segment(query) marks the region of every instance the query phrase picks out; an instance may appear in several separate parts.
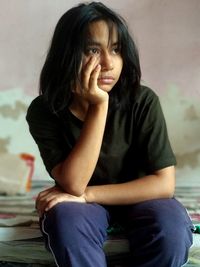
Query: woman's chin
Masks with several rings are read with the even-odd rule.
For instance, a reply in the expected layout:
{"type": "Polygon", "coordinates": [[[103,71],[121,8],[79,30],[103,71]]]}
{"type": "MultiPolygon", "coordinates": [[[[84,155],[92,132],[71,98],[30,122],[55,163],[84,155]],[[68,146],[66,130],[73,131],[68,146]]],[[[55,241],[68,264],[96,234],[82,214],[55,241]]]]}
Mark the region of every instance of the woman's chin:
{"type": "Polygon", "coordinates": [[[112,90],[113,86],[114,85],[103,84],[99,84],[101,85],[98,85],[100,89],[106,92],[110,92],[112,90]]]}

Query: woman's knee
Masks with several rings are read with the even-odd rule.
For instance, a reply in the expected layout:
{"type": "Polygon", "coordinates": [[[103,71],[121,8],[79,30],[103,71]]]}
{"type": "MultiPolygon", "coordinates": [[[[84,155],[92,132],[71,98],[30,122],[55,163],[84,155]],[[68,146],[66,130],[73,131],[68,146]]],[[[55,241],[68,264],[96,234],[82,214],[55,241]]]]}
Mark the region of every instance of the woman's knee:
{"type": "Polygon", "coordinates": [[[147,202],[137,206],[132,215],[133,222],[131,234],[131,241],[133,252],[135,248],[140,255],[144,253],[148,253],[149,257],[153,257],[153,255],[157,255],[157,259],[163,259],[166,265],[161,266],[180,266],[186,262],[188,254],[189,249],[192,243],[192,230],[191,232],[192,224],[190,220],[186,211],[182,205],[174,199],[164,199],[162,200],[158,200],[147,202]],[[142,230],[139,232],[138,230],[142,230]]]}
{"type": "Polygon", "coordinates": [[[162,248],[166,251],[166,249],[174,251],[182,250],[191,246],[192,242],[192,230],[193,226],[191,221],[185,208],[175,199],[166,199],[158,201],[156,204],[155,209],[152,209],[152,214],[155,223],[159,229],[157,234],[161,233],[160,246],[162,248]]]}
{"type": "Polygon", "coordinates": [[[46,213],[46,223],[47,225],[51,225],[51,227],[58,227],[59,229],[63,227],[68,228],[65,226],[73,226],[85,219],[86,216],[83,211],[84,207],[82,206],[87,205],[83,203],[67,202],[61,202],[56,205],[46,213]]]}
{"type": "Polygon", "coordinates": [[[108,219],[106,211],[103,207],[95,204],[94,205],[90,204],[71,202],[63,202],[56,205],[46,213],[45,218],[43,221],[43,232],[46,232],[52,238],[56,241],[57,240],[62,243],[71,242],[75,243],[80,241],[80,237],[97,238],[99,242],[103,242],[106,236],[106,229],[108,225],[108,219]]]}
{"type": "MultiPolygon", "coordinates": [[[[58,266],[71,266],[72,261],[75,267],[77,260],[82,262],[93,259],[94,263],[96,258],[105,261],[102,248],[106,235],[107,223],[107,214],[104,208],[95,204],[94,205],[71,202],[62,202],[55,206],[46,213],[41,221],[41,226],[43,234],[45,238],[46,245],[53,255],[58,266]],[[85,256],[90,253],[90,257],[85,256]]],[[[83,266],[90,266],[86,262],[83,266]]],[[[81,266],[80,262],[78,266],[81,266]]]]}
{"type": "Polygon", "coordinates": [[[176,223],[172,225],[169,223],[170,224],[161,225],[160,228],[160,235],[159,237],[159,233],[157,237],[158,241],[158,254],[163,261],[164,262],[168,264],[162,266],[170,266],[177,267],[181,266],[185,263],[186,263],[188,258],[189,250],[192,244],[192,234],[191,227],[183,222],[183,223],[176,224],[176,223]]]}

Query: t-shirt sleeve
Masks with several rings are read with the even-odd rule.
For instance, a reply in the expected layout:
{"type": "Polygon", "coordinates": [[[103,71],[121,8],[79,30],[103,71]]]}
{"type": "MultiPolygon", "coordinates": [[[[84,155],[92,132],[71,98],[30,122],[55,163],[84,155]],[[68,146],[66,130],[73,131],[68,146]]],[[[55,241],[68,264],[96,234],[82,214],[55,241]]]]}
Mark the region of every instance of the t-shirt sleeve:
{"type": "Polygon", "coordinates": [[[157,170],[167,167],[171,166],[176,165],[176,160],[169,141],[166,123],[160,103],[158,96],[153,92],[151,90],[149,96],[144,99],[140,104],[137,113],[138,114],[136,119],[137,123],[137,141],[138,153],[144,169],[146,169],[147,173],[151,173],[157,170]]]}
{"type": "Polygon", "coordinates": [[[38,97],[32,102],[28,109],[26,117],[29,126],[29,130],[39,149],[41,157],[43,161],[47,171],[51,177],[51,172],[53,168],[65,158],[67,153],[67,149],[64,145],[61,126],[59,121],[56,115],[50,112],[48,108],[41,99],[42,98],[38,97]]]}

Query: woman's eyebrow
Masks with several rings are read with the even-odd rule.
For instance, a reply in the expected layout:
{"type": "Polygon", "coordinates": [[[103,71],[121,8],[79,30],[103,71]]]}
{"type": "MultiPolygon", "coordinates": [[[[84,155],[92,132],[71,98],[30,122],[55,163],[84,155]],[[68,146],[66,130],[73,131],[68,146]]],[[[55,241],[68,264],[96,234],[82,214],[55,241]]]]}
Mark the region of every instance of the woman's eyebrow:
{"type": "MultiPolygon", "coordinates": [[[[86,46],[101,46],[101,43],[98,42],[93,40],[89,40],[86,42],[86,46]]],[[[112,45],[110,46],[119,46],[119,42],[114,42],[110,44],[112,45]]]]}
{"type": "Polygon", "coordinates": [[[93,40],[89,40],[86,42],[86,46],[100,46],[102,45],[98,42],[93,40]]]}

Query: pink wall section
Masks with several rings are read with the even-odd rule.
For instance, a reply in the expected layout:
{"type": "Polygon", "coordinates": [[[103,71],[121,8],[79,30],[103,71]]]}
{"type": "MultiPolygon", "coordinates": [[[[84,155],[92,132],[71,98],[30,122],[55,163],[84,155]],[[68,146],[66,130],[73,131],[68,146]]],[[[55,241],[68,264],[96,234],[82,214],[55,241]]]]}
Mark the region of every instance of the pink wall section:
{"type": "MultiPolygon", "coordinates": [[[[104,0],[103,2],[123,15],[128,22],[130,28],[134,34],[139,47],[144,81],[151,85],[156,91],[161,92],[167,89],[170,84],[176,84],[184,94],[194,95],[200,98],[199,88],[200,84],[200,43],[200,0],[175,0],[171,1],[167,0],[104,0]]],[[[0,16],[1,20],[0,27],[0,59],[0,71],[1,77],[0,86],[0,90],[5,90],[17,86],[21,87],[29,94],[34,95],[37,89],[39,72],[45,57],[45,53],[55,25],[58,19],[66,10],[80,1],[52,0],[41,1],[39,0],[8,0],[0,2],[0,16]]]]}

